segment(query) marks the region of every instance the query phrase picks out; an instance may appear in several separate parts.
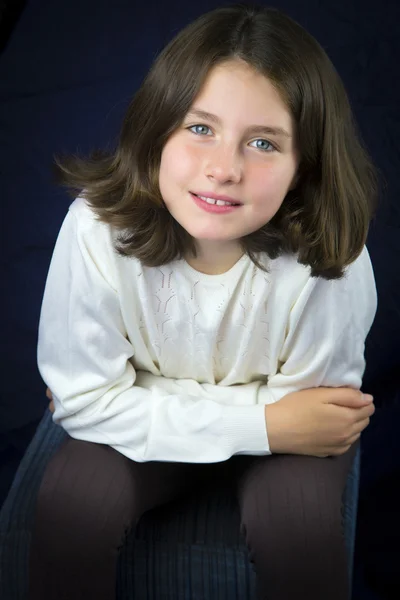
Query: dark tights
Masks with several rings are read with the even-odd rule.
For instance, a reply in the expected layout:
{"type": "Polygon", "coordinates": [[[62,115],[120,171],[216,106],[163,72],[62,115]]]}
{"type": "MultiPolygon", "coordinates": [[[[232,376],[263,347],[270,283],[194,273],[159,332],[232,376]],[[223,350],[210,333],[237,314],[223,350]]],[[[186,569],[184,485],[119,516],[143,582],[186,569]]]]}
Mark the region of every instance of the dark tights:
{"type": "Polygon", "coordinates": [[[175,499],[198,486],[211,485],[211,479],[228,473],[236,489],[241,512],[241,525],[256,572],[259,598],[271,600],[349,600],[348,572],[341,518],[341,503],[347,475],[355,453],[355,447],[340,457],[323,459],[294,455],[277,455],[261,457],[235,457],[224,463],[206,465],[155,462],[135,463],[110,447],[68,438],[48,464],[38,496],[30,559],[30,600],[115,600],[117,556],[126,532],[136,525],[143,513],[154,507],[175,499]]]}

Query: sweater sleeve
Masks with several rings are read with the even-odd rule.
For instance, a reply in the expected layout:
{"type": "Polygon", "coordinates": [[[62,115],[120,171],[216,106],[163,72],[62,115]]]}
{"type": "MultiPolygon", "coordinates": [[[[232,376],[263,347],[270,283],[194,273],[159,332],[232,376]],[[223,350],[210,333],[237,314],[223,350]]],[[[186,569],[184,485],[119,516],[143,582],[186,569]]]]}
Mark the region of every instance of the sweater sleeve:
{"type": "MultiPolygon", "coordinates": [[[[94,255],[92,247],[86,243],[82,222],[70,209],[61,228],[52,257],[43,298],[39,328],[38,351],[38,366],[42,377],[53,393],[55,407],[54,420],[74,438],[109,445],[136,462],[165,461],[202,463],[225,461],[234,454],[269,454],[264,406],[256,402],[259,385],[253,384],[247,391],[247,396],[252,395],[254,402],[243,403],[239,399],[235,405],[216,401],[210,393],[204,397],[185,391],[175,382],[136,372],[130,360],[135,352],[127,336],[121,313],[117,287],[102,266],[103,256],[94,255]]],[[[99,223],[98,235],[105,231],[99,223]]]]}
{"type": "Polygon", "coordinates": [[[366,365],[364,355],[366,337],[372,325],[377,309],[377,295],[373,271],[367,248],[365,246],[359,257],[346,269],[344,278],[337,280],[327,280],[320,278],[310,278],[291,309],[285,339],[281,349],[276,371],[270,374],[268,385],[262,387],[259,393],[260,401],[265,404],[277,401],[289,393],[303,389],[319,387],[349,387],[360,389],[366,365]]]}

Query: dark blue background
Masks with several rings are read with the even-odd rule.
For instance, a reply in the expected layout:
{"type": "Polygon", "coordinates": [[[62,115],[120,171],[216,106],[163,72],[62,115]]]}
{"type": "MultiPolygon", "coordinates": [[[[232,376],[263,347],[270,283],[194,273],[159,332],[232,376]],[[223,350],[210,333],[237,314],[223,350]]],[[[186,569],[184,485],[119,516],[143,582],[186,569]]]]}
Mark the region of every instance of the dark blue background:
{"type": "MultiPolygon", "coordinates": [[[[71,199],[52,183],[51,165],[54,152],[87,152],[94,147],[113,146],[125,108],[158,51],[178,30],[201,13],[226,3],[202,0],[195,2],[150,0],[141,4],[132,0],[35,0],[15,3],[2,0],[8,10],[0,14],[3,38],[0,62],[1,271],[3,286],[1,318],[0,505],[17,464],[48,402],[36,366],[37,325],[46,275],[55,239],[71,199]]],[[[400,10],[397,0],[372,1],[318,0],[276,0],[275,4],[306,27],[326,49],[346,84],[362,136],[382,175],[381,207],[369,233],[368,246],[374,267],[379,297],[378,314],[367,341],[364,389],[374,394],[378,411],[364,436],[359,521],[356,555],[356,598],[400,597],[397,580],[398,564],[400,494],[395,487],[400,475],[399,415],[400,411],[400,185],[398,177],[400,164],[400,123],[399,44],[400,10]]]]}

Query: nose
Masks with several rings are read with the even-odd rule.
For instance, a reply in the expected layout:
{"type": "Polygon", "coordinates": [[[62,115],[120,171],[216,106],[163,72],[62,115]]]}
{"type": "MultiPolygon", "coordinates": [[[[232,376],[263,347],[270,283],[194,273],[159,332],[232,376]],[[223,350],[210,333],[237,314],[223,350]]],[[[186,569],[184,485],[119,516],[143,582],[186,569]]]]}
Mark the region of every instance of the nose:
{"type": "Polygon", "coordinates": [[[240,157],[234,149],[230,149],[225,146],[220,146],[211,153],[206,164],[206,176],[211,179],[219,183],[239,183],[242,177],[242,162],[240,157]]]}

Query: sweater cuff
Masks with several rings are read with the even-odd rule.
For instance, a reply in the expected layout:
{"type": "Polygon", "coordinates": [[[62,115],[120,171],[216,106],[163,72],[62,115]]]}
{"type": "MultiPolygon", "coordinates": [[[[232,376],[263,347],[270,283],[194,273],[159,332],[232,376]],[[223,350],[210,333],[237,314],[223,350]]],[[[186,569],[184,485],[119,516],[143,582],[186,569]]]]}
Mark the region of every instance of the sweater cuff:
{"type": "Polygon", "coordinates": [[[271,454],[268,439],[265,417],[265,405],[257,405],[248,407],[240,406],[228,406],[224,407],[223,415],[224,423],[223,431],[225,440],[231,455],[239,454],[260,455],[264,455],[271,454]]]}

